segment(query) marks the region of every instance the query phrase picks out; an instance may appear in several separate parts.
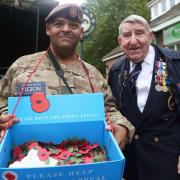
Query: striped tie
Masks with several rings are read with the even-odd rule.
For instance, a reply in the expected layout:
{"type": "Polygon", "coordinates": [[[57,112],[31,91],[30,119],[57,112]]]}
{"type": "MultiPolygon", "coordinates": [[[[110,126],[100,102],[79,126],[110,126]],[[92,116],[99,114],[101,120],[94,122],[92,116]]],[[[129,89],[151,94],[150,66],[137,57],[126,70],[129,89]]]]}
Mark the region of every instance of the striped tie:
{"type": "Polygon", "coordinates": [[[132,95],[136,98],[137,98],[136,95],[137,95],[136,92],[136,83],[138,76],[142,69],[141,62],[137,64],[136,65],[134,69],[129,75],[129,86],[132,92],[132,95]]]}

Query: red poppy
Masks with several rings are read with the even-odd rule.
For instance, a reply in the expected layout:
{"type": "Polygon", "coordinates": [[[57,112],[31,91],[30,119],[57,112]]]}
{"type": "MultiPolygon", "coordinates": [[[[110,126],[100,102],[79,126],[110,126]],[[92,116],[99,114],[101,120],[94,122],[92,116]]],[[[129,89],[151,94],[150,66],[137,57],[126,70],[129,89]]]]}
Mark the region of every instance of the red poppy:
{"type": "Polygon", "coordinates": [[[43,161],[47,160],[49,157],[50,156],[50,152],[48,152],[45,148],[41,148],[39,146],[38,150],[38,153],[37,154],[40,160],[43,161]]]}
{"type": "Polygon", "coordinates": [[[82,149],[77,152],[81,154],[85,154],[89,153],[90,149],[82,149]]]}
{"type": "Polygon", "coordinates": [[[90,146],[90,149],[94,149],[94,148],[98,147],[98,144],[94,144],[90,146]]]}
{"type": "Polygon", "coordinates": [[[18,157],[22,152],[21,148],[19,147],[21,146],[18,146],[14,148],[13,151],[13,156],[16,160],[18,157]]]}
{"type": "Polygon", "coordinates": [[[85,156],[81,159],[83,159],[84,163],[91,163],[92,161],[92,157],[90,156],[85,156]]]}
{"type": "Polygon", "coordinates": [[[30,98],[31,104],[32,102],[31,106],[33,111],[40,113],[47,111],[49,109],[50,103],[48,99],[46,99],[46,97],[43,93],[39,92],[32,94],[30,98]]]}
{"type": "Polygon", "coordinates": [[[18,160],[21,161],[25,156],[26,158],[26,154],[21,153],[20,155],[19,153],[18,160]]]}
{"type": "Polygon", "coordinates": [[[69,160],[68,159],[66,163],[68,165],[73,164],[75,163],[69,160]]]}
{"type": "Polygon", "coordinates": [[[28,150],[30,150],[40,145],[36,142],[33,142],[28,145],[28,150]]]}
{"type": "Polygon", "coordinates": [[[61,152],[61,154],[57,156],[62,160],[66,160],[69,159],[70,155],[71,157],[71,152],[68,151],[68,150],[64,150],[66,151],[61,152]]]}

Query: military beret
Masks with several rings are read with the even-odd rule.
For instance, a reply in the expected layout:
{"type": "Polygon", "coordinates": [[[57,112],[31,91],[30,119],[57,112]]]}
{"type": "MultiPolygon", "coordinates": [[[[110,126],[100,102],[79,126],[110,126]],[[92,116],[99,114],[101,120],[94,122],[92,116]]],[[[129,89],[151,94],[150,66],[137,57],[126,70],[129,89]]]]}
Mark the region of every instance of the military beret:
{"type": "Polygon", "coordinates": [[[83,19],[83,13],[81,9],[78,5],[74,4],[64,4],[62,5],[56,6],[49,14],[45,19],[45,23],[50,23],[54,21],[57,17],[62,17],[74,22],[81,23],[82,23],[83,19]]]}

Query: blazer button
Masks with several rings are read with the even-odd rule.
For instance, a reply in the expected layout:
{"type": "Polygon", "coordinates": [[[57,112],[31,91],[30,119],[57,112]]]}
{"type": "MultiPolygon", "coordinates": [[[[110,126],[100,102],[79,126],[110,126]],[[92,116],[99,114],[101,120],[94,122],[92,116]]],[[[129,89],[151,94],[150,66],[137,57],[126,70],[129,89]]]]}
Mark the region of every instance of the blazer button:
{"type": "Polygon", "coordinates": [[[138,140],[139,139],[139,135],[136,134],[134,137],[134,139],[138,140]]]}
{"type": "Polygon", "coordinates": [[[159,138],[157,137],[155,137],[154,140],[154,142],[158,143],[159,142],[159,138]]]}
{"type": "Polygon", "coordinates": [[[168,117],[165,117],[165,121],[168,121],[169,120],[168,117]]]}

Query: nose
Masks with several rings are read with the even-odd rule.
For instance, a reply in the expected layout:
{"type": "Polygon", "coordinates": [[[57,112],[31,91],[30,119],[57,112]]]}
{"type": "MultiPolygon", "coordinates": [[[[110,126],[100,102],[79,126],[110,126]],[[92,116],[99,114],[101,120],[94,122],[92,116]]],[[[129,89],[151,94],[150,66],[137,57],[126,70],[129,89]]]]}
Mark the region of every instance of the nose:
{"type": "Polygon", "coordinates": [[[137,42],[137,38],[135,34],[132,34],[130,38],[130,43],[133,44],[137,42]]]}
{"type": "Polygon", "coordinates": [[[68,24],[64,24],[63,28],[62,29],[64,32],[69,31],[70,31],[70,28],[68,24]]]}

